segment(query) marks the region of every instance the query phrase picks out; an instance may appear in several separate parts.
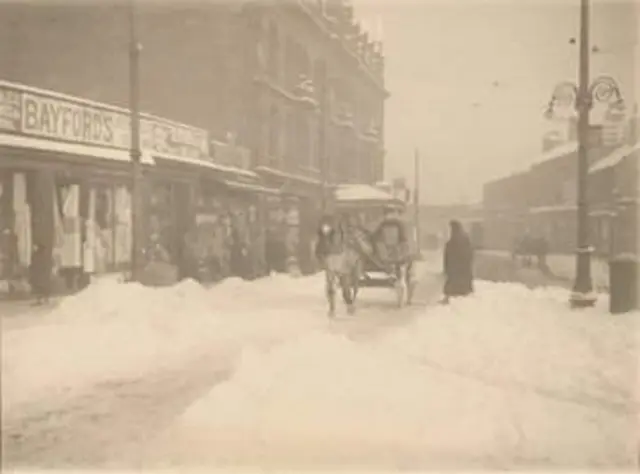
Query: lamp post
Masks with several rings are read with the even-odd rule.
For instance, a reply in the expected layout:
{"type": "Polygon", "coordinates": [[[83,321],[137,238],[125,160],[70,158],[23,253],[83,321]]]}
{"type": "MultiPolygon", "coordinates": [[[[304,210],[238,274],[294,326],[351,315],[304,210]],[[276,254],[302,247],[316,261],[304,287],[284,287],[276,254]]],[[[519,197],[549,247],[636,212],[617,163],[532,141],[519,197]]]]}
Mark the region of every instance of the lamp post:
{"type": "Polygon", "coordinates": [[[142,225],[143,214],[142,195],[142,173],[140,140],[139,87],[139,61],[141,46],[138,40],[136,9],[136,0],[129,0],[129,22],[130,32],[129,53],[130,57],[129,66],[130,117],[130,133],[131,137],[130,148],[130,154],[132,170],[132,193],[131,200],[132,210],[131,214],[132,224],[132,265],[131,280],[140,281],[143,269],[143,250],[142,241],[144,233],[142,225]]]}
{"type": "Polygon", "coordinates": [[[319,108],[319,117],[318,140],[317,151],[320,163],[321,181],[321,210],[323,214],[327,211],[327,192],[330,168],[329,163],[329,155],[327,152],[327,134],[329,110],[329,101],[328,78],[324,69],[319,90],[320,101],[319,108]]]}
{"type": "Polygon", "coordinates": [[[589,162],[588,158],[590,126],[590,112],[594,102],[610,102],[614,97],[617,105],[623,101],[616,82],[610,76],[601,76],[589,85],[590,80],[589,73],[589,0],[581,0],[580,25],[579,74],[577,86],[569,81],[557,84],[545,115],[550,119],[553,115],[555,105],[575,105],[578,113],[577,213],[577,238],[576,271],[575,280],[570,299],[571,306],[575,308],[589,307],[595,305],[596,297],[594,293],[591,272],[591,248],[589,244],[589,209],[587,191],[587,186],[589,162]]]}
{"type": "Polygon", "coordinates": [[[415,229],[417,247],[417,251],[420,252],[421,235],[420,216],[420,186],[421,182],[420,161],[419,151],[417,147],[414,152],[414,200],[414,209],[415,229]]]}

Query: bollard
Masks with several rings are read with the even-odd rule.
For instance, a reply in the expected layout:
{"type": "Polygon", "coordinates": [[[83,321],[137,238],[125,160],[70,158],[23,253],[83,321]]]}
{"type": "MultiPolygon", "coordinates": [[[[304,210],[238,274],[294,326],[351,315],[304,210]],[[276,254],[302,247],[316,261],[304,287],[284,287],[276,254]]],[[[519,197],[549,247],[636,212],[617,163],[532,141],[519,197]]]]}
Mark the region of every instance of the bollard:
{"type": "Polygon", "coordinates": [[[638,308],[638,269],[639,263],[638,258],[634,255],[626,254],[622,254],[611,259],[609,263],[609,276],[610,298],[609,311],[613,314],[619,314],[628,312],[638,308]]]}

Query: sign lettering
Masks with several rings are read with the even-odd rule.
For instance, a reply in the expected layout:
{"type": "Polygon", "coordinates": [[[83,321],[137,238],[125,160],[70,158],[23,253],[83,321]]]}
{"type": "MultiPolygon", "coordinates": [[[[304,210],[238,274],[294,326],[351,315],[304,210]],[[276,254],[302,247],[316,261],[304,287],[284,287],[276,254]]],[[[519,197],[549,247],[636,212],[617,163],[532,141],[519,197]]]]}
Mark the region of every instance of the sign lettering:
{"type": "Polygon", "coordinates": [[[106,110],[91,109],[85,106],[62,102],[54,99],[44,98],[24,93],[22,104],[22,129],[24,133],[62,139],[74,142],[116,147],[125,147],[126,142],[117,143],[114,128],[119,123],[128,122],[126,115],[106,110]]]}
{"type": "MultiPolygon", "coordinates": [[[[130,114],[97,105],[85,104],[40,93],[27,92],[15,87],[0,84],[0,130],[69,142],[123,149],[129,149],[131,145],[130,124],[130,114]]],[[[142,115],[140,122],[140,136],[141,148],[146,151],[202,159],[209,159],[209,146],[208,133],[204,130],[142,115]]]]}

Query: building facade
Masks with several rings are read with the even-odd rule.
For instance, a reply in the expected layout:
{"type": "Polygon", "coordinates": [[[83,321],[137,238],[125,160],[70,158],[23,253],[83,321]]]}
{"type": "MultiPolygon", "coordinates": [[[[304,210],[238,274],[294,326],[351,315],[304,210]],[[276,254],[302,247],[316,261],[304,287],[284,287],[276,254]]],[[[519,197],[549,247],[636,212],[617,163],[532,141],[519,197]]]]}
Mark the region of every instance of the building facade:
{"type": "MultiPolygon", "coordinates": [[[[312,271],[311,244],[325,183],[354,182],[372,183],[382,179],[384,153],[383,130],[385,100],[388,95],[384,87],[384,59],[380,44],[369,40],[356,21],[350,3],[336,0],[292,2],[157,2],[139,0],[134,13],[140,45],[140,107],[144,112],[178,121],[206,131],[210,140],[249,151],[245,153],[215,153],[219,146],[209,143],[214,161],[224,155],[230,168],[251,168],[268,187],[279,190],[261,201],[257,219],[271,231],[263,238],[273,245],[284,242],[290,263],[312,271]]],[[[5,80],[62,93],[123,108],[129,106],[130,28],[132,15],[131,2],[71,4],[57,3],[17,3],[0,4],[0,70],[5,80]]],[[[207,192],[214,195],[220,186],[207,192]]]]}
{"type": "MultiPolygon", "coordinates": [[[[529,168],[518,173],[486,183],[484,187],[483,202],[485,245],[489,248],[512,251],[516,241],[528,233],[535,237],[545,237],[552,253],[573,253],[576,247],[577,217],[576,199],[577,195],[577,142],[571,141],[557,144],[538,156],[529,168]]],[[[633,117],[625,121],[624,131],[618,134],[617,144],[608,136],[606,140],[601,134],[608,133],[601,125],[593,128],[589,159],[590,165],[587,186],[590,211],[591,243],[596,253],[606,257],[613,253],[637,253],[638,195],[638,117],[633,117]]]]}

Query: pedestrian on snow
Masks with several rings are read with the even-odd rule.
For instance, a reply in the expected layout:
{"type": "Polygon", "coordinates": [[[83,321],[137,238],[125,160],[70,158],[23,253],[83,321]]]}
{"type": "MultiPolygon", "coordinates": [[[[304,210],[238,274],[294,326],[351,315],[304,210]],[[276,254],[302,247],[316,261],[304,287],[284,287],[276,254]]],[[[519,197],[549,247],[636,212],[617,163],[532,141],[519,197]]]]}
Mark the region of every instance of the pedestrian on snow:
{"type": "Polygon", "coordinates": [[[444,303],[447,303],[451,297],[470,295],[473,291],[473,250],[469,239],[460,222],[453,220],[450,223],[450,237],[445,246],[444,255],[444,273],[446,278],[444,288],[444,303]]]}
{"type": "Polygon", "coordinates": [[[36,298],[35,305],[40,305],[44,303],[48,303],[51,292],[51,287],[52,283],[51,278],[53,263],[51,252],[48,252],[45,246],[41,244],[34,244],[31,260],[31,264],[29,269],[30,283],[33,294],[36,298]]]}

